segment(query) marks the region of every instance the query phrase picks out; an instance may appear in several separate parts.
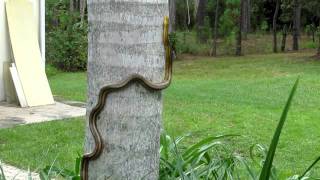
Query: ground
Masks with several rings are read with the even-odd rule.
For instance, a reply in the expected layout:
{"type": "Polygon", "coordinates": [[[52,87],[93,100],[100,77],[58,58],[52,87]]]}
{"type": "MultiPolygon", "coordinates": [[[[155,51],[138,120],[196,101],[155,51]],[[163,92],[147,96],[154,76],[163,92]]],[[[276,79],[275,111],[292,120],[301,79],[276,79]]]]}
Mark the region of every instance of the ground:
{"type": "MultiPolygon", "coordinates": [[[[192,131],[194,141],[209,135],[228,134],[238,134],[243,136],[234,139],[231,143],[237,151],[247,156],[250,146],[256,143],[268,145],[270,141],[294,81],[300,76],[301,81],[280,140],[275,159],[275,165],[282,170],[283,177],[289,174],[300,174],[320,153],[320,112],[320,75],[320,62],[310,59],[315,52],[309,52],[263,55],[253,55],[238,57],[218,57],[220,58],[182,56],[182,60],[174,62],[174,78],[171,87],[164,92],[164,113],[163,124],[166,131],[173,136],[178,136],[192,131]]],[[[54,162],[62,166],[72,169],[74,160],[78,153],[82,153],[84,134],[84,118],[30,125],[0,130],[0,158],[6,163],[24,168],[41,168],[54,162]]],[[[56,97],[70,100],[85,101],[86,97],[86,73],[63,73],[49,71],[50,84],[56,97]]]]}

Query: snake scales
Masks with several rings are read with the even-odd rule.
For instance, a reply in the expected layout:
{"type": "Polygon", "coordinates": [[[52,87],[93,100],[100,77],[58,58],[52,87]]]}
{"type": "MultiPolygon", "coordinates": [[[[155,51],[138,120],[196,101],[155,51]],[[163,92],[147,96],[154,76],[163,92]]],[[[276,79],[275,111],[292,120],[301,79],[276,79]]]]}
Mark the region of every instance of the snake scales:
{"type": "Polygon", "coordinates": [[[95,146],[92,152],[83,155],[81,165],[81,180],[88,180],[88,169],[90,161],[97,159],[101,154],[103,150],[103,144],[102,139],[97,127],[97,120],[100,113],[103,109],[105,105],[107,96],[112,92],[118,91],[125,87],[134,82],[139,83],[149,90],[158,91],[162,90],[166,88],[170,85],[172,76],[172,62],[171,49],[169,41],[169,20],[168,16],[165,16],[163,26],[163,43],[165,50],[165,73],[164,80],[158,83],[154,83],[146,79],[142,76],[138,74],[133,74],[123,81],[118,83],[106,86],[101,89],[99,93],[97,105],[91,110],[89,117],[89,128],[91,132],[95,142],[95,146]]]}

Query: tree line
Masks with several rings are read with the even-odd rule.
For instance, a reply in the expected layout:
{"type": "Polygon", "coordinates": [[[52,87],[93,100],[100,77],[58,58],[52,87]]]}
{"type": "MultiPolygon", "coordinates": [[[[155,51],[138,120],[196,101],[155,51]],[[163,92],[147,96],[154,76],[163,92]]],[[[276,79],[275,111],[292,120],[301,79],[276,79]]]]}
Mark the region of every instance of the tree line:
{"type": "MultiPolygon", "coordinates": [[[[177,45],[179,53],[192,53],[194,49],[198,50],[202,48],[201,44],[206,45],[206,55],[216,56],[218,49],[228,49],[233,54],[240,55],[244,55],[244,50],[249,50],[243,44],[251,34],[264,33],[273,34],[273,39],[272,47],[273,52],[285,51],[289,46],[287,43],[287,37],[291,35],[293,40],[290,50],[299,50],[301,33],[306,32],[311,36],[313,42],[320,42],[320,0],[310,0],[306,1],[298,0],[169,0],[170,21],[171,25],[170,27],[172,44],[177,45]],[[190,38],[185,32],[193,32],[198,44],[185,40],[190,38]],[[221,41],[229,41],[222,46],[221,41]],[[180,34],[179,38],[175,37],[176,34],[180,34]],[[283,36],[279,42],[279,35],[283,36]]],[[[87,58],[87,35],[88,31],[87,18],[87,0],[46,0],[46,27],[47,31],[46,36],[47,60],[60,69],[71,71],[86,70],[87,58]]],[[[318,51],[317,56],[320,57],[320,43],[318,43],[318,51]]]]}
{"type": "MultiPolygon", "coordinates": [[[[285,51],[287,36],[290,32],[293,38],[292,50],[296,51],[299,50],[299,39],[302,29],[313,35],[313,41],[315,41],[315,36],[319,34],[320,16],[320,0],[310,0],[306,1],[298,0],[170,0],[170,11],[172,25],[175,29],[184,31],[192,29],[196,30],[198,41],[204,43],[212,39],[212,47],[211,55],[216,55],[217,38],[222,38],[229,35],[233,32],[236,34],[236,55],[242,55],[242,40],[246,40],[248,33],[260,31],[272,32],[273,36],[273,52],[278,52],[277,34],[281,32],[282,36],[281,47],[281,51],[285,51]],[[209,39],[209,30],[213,34],[211,39],[209,39]]],[[[320,43],[318,44],[318,55],[320,55],[320,43]]]]}

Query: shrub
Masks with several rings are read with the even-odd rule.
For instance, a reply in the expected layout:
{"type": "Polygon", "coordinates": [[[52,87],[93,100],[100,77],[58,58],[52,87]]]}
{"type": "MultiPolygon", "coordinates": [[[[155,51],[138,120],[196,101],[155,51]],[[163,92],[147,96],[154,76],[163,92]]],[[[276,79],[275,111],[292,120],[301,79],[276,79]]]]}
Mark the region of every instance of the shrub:
{"type": "Polygon", "coordinates": [[[180,137],[176,139],[174,139],[169,136],[165,134],[162,134],[161,139],[161,146],[160,151],[161,155],[160,164],[160,180],[175,179],[229,179],[236,175],[237,163],[242,162],[242,157],[238,154],[233,152],[223,141],[225,139],[233,135],[221,136],[213,136],[202,140],[195,144],[188,147],[180,146],[180,142],[187,136],[180,137]]]}
{"type": "Polygon", "coordinates": [[[59,69],[66,71],[77,71],[86,70],[87,62],[87,28],[88,30],[87,22],[80,22],[79,16],[78,12],[70,13],[67,7],[66,2],[62,1],[58,1],[58,2],[52,5],[51,10],[47,14],[47,31],[46,38],[47,56],[48,62],[52,64],[59,69]]]}

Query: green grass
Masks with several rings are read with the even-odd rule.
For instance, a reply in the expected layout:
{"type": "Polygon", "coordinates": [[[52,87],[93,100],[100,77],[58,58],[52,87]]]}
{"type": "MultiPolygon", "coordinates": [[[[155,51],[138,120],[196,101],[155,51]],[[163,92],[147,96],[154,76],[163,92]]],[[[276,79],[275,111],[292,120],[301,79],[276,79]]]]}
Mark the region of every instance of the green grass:
{"type": "Polygon", "coordinates": [[[49,165],[57,159],[57,165],[64,167],[74,167],[73,163],[77,156],[77,152],[82,153],[83,149],[84,129],[84,122],[82,118],[77,119],[67,119],[63,121],[46,122],[33,125],[29,125],[21,126],[9,129],[2,129],[0,135],[0,159],[9,164],[27,169],[29,167],[33,169],[43,168],[47,165],[49,165]]]}
{"type": "MultiPolygon", "coordinates": [[[[177,136],[190,132],[194,132],[194,141],[210,135],[229,134],[240,134],[244,136],[235,139],[232,144],[237,151],[247,154],[251,145],[257,143],[269,145],[284,106],[292,86],[297,77],[301,76],[300,84],[282,134],[275,158],[275,164],[278,168],[283,170],[282,177],[294,173],[302,173],[320,153],[320,62],[308,59],[314,52],[302,52],[300,53],[261,55],[253,55],[240,57],[202,58],[184,57],[190,60],[182,60],[174,62],[174,78],[171,87],[165,91],[164,100],[164,126],[170,135],[177,136]]],[[[0,130],[0,156],[5,162],[25,168],[29,167],[35,168],[49,164],[57,157],[57,162],[63,166],[73,168],[72,164],[77,152],[82,151],[84,131],[84,122],[80,119],[52,122],[0,130]]],[[[65,99],[85,101],[86,97],[86,73],[59,73],[52,74],[49,79],[54,94],[65,99]]]]}

